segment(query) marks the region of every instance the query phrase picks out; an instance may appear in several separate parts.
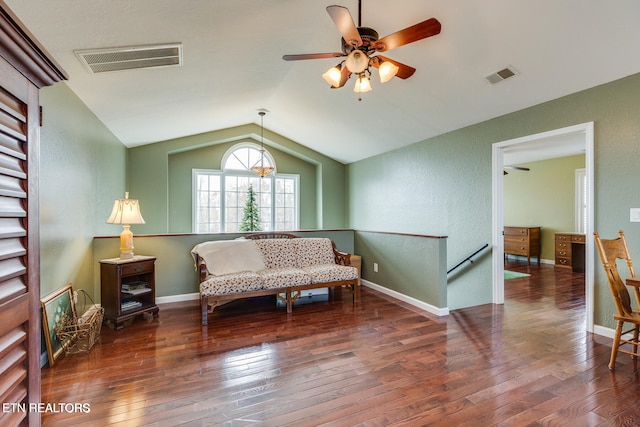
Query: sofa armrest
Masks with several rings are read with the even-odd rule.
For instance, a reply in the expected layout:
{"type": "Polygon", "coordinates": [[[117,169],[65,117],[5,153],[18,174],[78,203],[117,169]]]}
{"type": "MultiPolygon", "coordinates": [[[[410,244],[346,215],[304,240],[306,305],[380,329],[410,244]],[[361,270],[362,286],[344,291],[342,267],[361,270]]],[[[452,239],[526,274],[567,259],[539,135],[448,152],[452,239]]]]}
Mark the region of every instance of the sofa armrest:
{"type": "Polygon", "coordinates": [[[342,252],[338,250],[334,242],[332,241],[332,245],[336,264],[346,266],[350,266],[351,264],[350,260],[351,256],[352,255],[346,252],[342,252]]]}
{"type": "Polygon", "coordinates": [[[197,258],[197,269],[199,273],[199,281],[202,282],[207,278],[208,272],[204,259],[198,255],[197,258]]]}

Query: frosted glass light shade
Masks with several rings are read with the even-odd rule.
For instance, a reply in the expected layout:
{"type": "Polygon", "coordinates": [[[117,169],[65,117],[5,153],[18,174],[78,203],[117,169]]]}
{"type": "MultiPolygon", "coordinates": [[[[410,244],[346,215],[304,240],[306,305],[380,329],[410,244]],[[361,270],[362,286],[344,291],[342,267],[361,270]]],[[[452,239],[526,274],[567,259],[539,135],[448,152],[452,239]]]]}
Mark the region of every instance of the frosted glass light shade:
{"type": "Polygon", "coordinates": [[[392,63],[385,60],[379,67],[379,74],[381,82],[384,83],[388,81],[394,77],[398,73],[399,67],[392,63]]]}
{"type": "Polygon", "coordinates": [[[363,75],[360,75],[357,80],[354,88],[354,92],[363,93],[363,92],[367,92],[372,90],[369,77],[367,77],[363,75]]]}
{"type": "Polygon", "coordinates": [[[341,75],[341,66],[339,65],[335,67],[333,67],[328,70],[322,75],[323,79],[329,83],[332,87],[337,87],[340,85],[341,75]]]}
{"type": "Polygon", "coordinates": [[[357,74],[363,72],[367,67],[369,63],[369,59],[367,55],[363,52],[357,49],[350,52],[345,61],[345,65],[350,72],[357,74]]]}

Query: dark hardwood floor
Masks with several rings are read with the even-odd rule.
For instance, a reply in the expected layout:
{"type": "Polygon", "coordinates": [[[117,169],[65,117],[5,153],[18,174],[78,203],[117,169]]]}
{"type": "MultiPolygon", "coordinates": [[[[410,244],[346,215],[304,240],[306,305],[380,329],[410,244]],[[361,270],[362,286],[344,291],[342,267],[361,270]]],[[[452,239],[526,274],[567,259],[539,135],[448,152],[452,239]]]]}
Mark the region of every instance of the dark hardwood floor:
{"type": "Polygon", "coordinates": [[[507,269],[531,273],[531,277],[506,281],[504,306],[486,305],[453,311],[441,319],[363,287],[362,301],[354,306],[348,289],[338,289],[331,301],[296,307],[290,317],[269,298],[230,303],[211,316],[208,327],[201,327],[197,302],[161,305],[159,319],[149,322],[141,318],[117,333],[104,326],[100,343],[87,355],[68,356],[42,371],[42,402],[90,403],[90,413],[43,414],[44,426],[245,426],[249,425],[344,426],[491,426],[550,426],[554,425],[601,426],[640,425],[640,381],[638,367],[627,355],[619,356],[615,373],[607,370],[611,340],[585,332],[584,277],[545,266],[538,267],[509,261],[507,269]]]}

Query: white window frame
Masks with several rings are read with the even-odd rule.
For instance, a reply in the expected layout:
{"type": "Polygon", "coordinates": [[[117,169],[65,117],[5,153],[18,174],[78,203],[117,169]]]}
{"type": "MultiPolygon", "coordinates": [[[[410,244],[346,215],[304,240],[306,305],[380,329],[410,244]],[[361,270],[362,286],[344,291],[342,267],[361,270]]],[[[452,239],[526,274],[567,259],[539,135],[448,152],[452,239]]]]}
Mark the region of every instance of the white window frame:
{"type": "MultiPolygon", "coordinates": [[[[225,201],[225,180],[227,176],[239,176],[256,177],[255,173],[249,169],[242,170],[232,169],[225,170],[201,169],[192,169],[192,233],[201,234],[198,230],[198,201],[197,180],[199,175],[216,175],[220,177],[220,187],[221,191],[220,210],[221,233],[227,232],[225,201]]],[[[273,191],[271,193],[271,211],[270,226],[272,231],[291,231],[276,228],[276,179],[289,179],[293,181],[294,185],[294,224],[293,229],[298,229],[300,221],[300,208],[299,175],[295,174],[280,174],[276,173],[275,162],[270,154],[266,149],[264,153],[266,158],[274,168],[274,171],[266,177],[259,179],[270,179],[272,182],[271,187],[273,191]]],[[[223,155],[221,163],[221,168],[223,168],[230,156],[237,150],[243,148],[252,148],[260,150],[260,145],[247,142],[237,144],[232,147],[223,155]]]]}

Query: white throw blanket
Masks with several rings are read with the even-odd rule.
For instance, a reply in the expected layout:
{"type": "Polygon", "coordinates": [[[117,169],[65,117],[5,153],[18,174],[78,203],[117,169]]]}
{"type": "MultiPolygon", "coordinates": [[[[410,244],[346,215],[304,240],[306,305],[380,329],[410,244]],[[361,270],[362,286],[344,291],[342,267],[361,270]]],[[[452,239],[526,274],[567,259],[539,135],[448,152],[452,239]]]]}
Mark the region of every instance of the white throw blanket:
{"type": "Polygon", "coordinates": [[[194,247],[191,252],[195,261],[198,255],[205,260],[209,273],[213,275],[221,275],[241,272],[244,271],[257,271],[265,269],[265,264],[260,250],[253,240],[243,239],[235,240],[212,241],[199,244],[194,247]]]}

